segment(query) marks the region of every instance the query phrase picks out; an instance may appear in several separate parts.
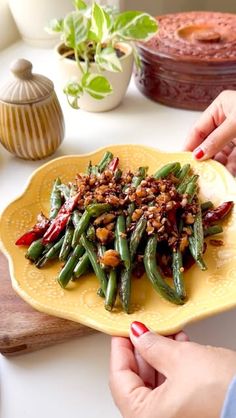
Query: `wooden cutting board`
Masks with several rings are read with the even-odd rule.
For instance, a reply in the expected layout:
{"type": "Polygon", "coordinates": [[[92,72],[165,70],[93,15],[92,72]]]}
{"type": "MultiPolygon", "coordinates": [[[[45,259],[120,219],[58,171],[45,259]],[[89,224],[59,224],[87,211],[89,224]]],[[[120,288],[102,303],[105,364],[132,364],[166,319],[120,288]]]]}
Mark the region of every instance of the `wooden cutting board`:
{"type": "Polygon", "coordinates": [[[62,342],[70,338],[86,335],[96,331],[77,323],[44,314],[35,310],[21,299],[12,288],[10,276],[8,267],[8,263],[4,255],[0,253],[0,352],[4,355],[13,355],[36,350],[53,344],[62,342]]]}

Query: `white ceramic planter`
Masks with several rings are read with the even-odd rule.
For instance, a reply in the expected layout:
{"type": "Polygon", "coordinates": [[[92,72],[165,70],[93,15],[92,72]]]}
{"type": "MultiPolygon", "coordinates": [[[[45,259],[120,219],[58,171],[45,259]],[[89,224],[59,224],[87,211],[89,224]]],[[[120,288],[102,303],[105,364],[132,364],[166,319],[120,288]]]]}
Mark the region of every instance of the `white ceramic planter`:
{"type": "MultiPolygon", "coordinates": [[[[81,109],[92,112],[102,112],[111,110],[119,105],[124,97],[129,84],[132,73],[133,63],[133,55],[132,48],[129,44],[123,43],[119,43],[118,45],[125,54],[120,59],[122,68],[122,72],[115,72],[105,71],[101,73],[110,81],[113,88],[112,94],[101,100],[94,99],[90,95],[86,93],[79,99],[78,103],[81,109]]],[[[64,44],[60,43],[55,49],[58,68],[58,75],[61,86],[63,88],[69,80],[80,80],[81,76],[81,73],[75,61],[71,59],[63,57],[61,53],[64,44]]],[[[94,74],[99,72],[95,63],[91,63],[91,70],[94,74]]]]}
{"type": "Polygon", "coordinates": [[[43,47],[53,47],[59,40],[59,35],[51,35],[46,32],[44,28],[48,25],[49,21],[54,18],[63,18],[72,8],[72,0],[9,0],[9,6],[14,19],[22,37],[26,42],[34,46],[43,47]]]}

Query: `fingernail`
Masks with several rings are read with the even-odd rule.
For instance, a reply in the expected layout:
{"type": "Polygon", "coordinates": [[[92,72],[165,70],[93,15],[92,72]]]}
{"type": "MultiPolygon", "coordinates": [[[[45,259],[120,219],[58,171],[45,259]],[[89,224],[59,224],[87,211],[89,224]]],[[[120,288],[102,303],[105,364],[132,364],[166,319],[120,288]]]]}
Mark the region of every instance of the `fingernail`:
{"type": "Polygon", "coordinates": [[[196,159],[200,159],[204,156],[204,152],[201,147],[196,148],[193,152],[194,156],[196,159]]]}
{"type": "Polygon", "coordinates": [[[138,337],[145,333],[149,331],[149,329],[142,323],[137,321],[133,321],[135,322],[132,322],[131,327],[132,334],[136,337],[138,337]]]}

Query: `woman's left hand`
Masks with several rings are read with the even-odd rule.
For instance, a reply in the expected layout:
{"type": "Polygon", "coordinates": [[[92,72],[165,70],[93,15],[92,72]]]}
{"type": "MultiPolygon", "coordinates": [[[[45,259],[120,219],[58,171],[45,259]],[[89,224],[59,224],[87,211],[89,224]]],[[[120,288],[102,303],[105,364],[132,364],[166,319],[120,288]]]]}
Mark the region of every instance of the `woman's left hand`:
{"type": "Polygon", "coordinates": [[[124,418],[197,418],[201,417],[208,418],[219,418],[228,386],[236,372],[236,353],[227,349],[204,346],[187,341],[185,334],[179,333],[171,339],[150,332],[142,323],[134,322],[131,327],[130,339],[119,337],[112,337],[110,376],[110,385],[113,397],[124,418]]]}

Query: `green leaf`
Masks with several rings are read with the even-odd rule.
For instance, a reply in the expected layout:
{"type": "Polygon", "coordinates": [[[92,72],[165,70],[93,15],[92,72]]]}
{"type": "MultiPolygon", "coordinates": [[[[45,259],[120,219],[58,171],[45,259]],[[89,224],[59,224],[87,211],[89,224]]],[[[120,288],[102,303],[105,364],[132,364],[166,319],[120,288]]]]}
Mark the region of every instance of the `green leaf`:
{"type": "Polygon", "coordinates": [[[107,39],[111,25],[111,19],[108,13],[106,13],[104,9],[99,5],[97,3],[93,3],[92,8],[91,23],[91,27],[90,29],[92,38],[98,42],[103,42],[107,39]]]}
{"type": "Polygon", "coordinates": [[[95,61],[100,68],[102,70],[106,70],[115,72],[119,72],[122,71],[122,67],[119,59],[116,54],[116,52],[114,48],[110,46],[101,50],[99,54],[96,54],[95,59],[95,61]]]}
{"type": "Polygon", "coordinates": [[[94,98],[100,100],[104,98],[112,93],[112,87],[108,80],[103,76],[99,74],[94,74],[86,73],[82,78],[82,86],[84,90],[94,98]]]}
{"type": "Polygon", "coordinates": [[[78,104],[78,98],[77,97],[75,98],[70,102],[69,101],[70,106],[74,109],[79,109],[80,108],[78,104]]]}
{"type": "Polygon", "coordinates": [[[140,57],[138,53],[138,51],[135,45],[132,45],[133,49],[133,53],[135,65],[138,71],[140,71],[142,68],[142,63],[140,57]]]}
{"type": "Polygon", "coordinates": [[[157,31],[158,27],[156,19],[146,13],[135,11],[127,11],[118,15],[115,21],[114,26],[114,30],[116,34],[128,40],[147,40],[151,38],[157,31]]]}
{"type": "Polygon", "coordinates": [[[53,19],[49,22],[49,26],[45,28],[46,31],[51,34],[55,33],[59,33],[63,31],[64,22],[63,19],[53,19]]]}
{"type": "Polygon", "coordinates": [[[83,89],[81,85],[78,82],[74,81],[69,81],[66,85],[63,90],[65,94],[76,98],[77,97],[83,94],[83,89]]]}
{"type": "Polygon", "coordinates": [[[70,13],[65,17],[64,22],[64,41],[67,46],[73,48],[73,49],[77,49],[79,44],[85,41],[86,41],[88,33],[88,27],[89,25],[88,20],[83,13],[78,11],[75,11],[70,13]]]}
{"type": "Polygon", "coordinates": [[[74,0],[74,7],[78,10],[83,10],[83,11],[87,10],[87,4],[82,0],[74,0]]]}

